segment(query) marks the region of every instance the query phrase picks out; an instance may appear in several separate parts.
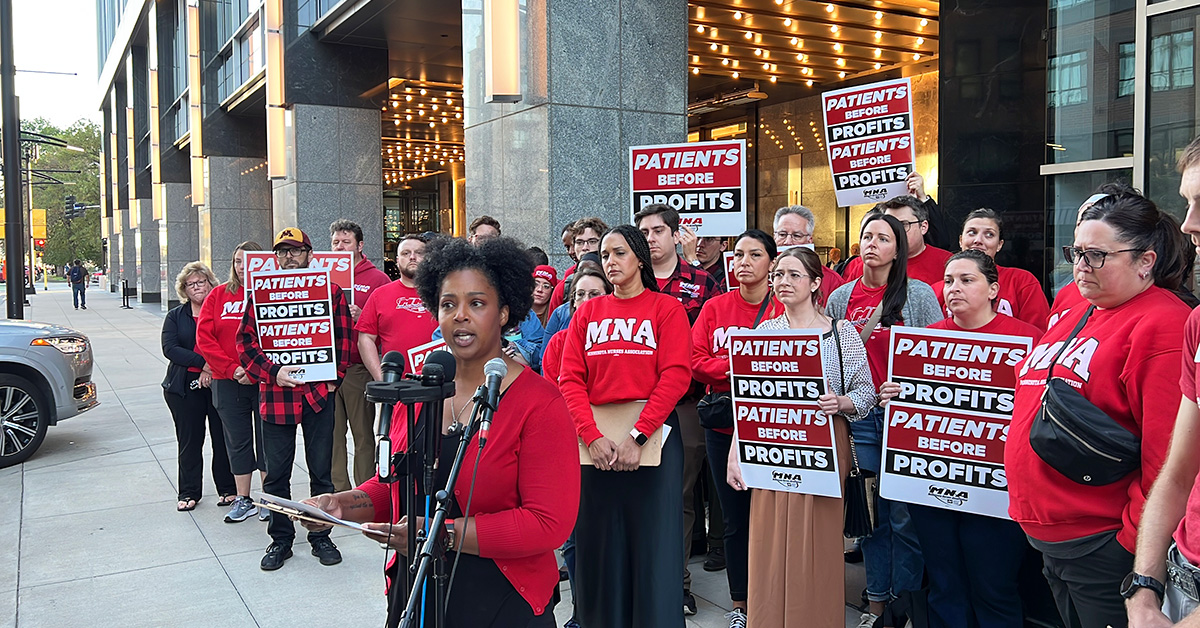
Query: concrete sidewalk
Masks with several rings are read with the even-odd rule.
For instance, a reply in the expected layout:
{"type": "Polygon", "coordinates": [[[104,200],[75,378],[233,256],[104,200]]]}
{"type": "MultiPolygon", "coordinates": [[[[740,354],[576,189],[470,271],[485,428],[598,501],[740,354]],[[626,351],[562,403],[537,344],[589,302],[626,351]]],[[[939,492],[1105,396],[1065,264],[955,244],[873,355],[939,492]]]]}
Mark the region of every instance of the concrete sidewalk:
{"type": "MultiPolygon", "coordinates": [[[[258,565],[269,538],[256,518],[234,525],[222,522],[226,509],[216,507],[217,495],[206,471],[204,498],[192,513],[176,513],[176,439],[160,384],[167,366],[160,347],[162,313],[157,305],[121,309],[118,296],[97,289],[89,290],[88,310],[73,310],[67,284],[54,284],[30,297],[27,319],[64,324],[86,333],[93,342],[100,407],[51,427],[40,450],[26,463],[0,471],[0,528],[10,530],[10,543],[0,545],[0,628],[190,626],[376,626],[384,624],[383,567],[385,556],[377,544],[352,531],[333,533],[345,560],[338,566],[324,567],[310,554],[300,528],[293,557],[276,573],[261,572],[258,565]]],[[[699,557],[690,566],[701,612],[687,621],[689,627],[724,628],[730,605],[724,572],[704,573],[699,557]]],[[[302,447],[298,447],[292,490],[297,499],[309,495],[302,447]]],[[[848,590],[856,602],[863,580],[861,566],[848,566],[848,590]]],[[[564,603],[556,609],[559,626],[569,617],[569,589],[563,584],[564,603]]],[[[847,608],[847,626],[857,625],[858,612],[847,608]]]]}

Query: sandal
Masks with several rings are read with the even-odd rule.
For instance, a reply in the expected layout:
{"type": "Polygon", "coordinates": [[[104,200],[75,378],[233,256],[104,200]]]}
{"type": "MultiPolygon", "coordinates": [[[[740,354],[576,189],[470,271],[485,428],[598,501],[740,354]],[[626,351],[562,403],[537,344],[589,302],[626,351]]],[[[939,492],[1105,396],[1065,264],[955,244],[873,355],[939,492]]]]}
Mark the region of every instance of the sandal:
{"type": "Polygon", "coordinates": [[[235,501],[237,497],[237,494],[222,494],[219,499],[216,505],[219,507],[228,507],[232,505],[235,501]]]}
{"type": "Polygon", "coordinates": [[[177,511],[182,512],[191,511],[195,509],[198,503],[198,500],[193,498],[185,498],[179,500],[177,503],[177,511]]]}

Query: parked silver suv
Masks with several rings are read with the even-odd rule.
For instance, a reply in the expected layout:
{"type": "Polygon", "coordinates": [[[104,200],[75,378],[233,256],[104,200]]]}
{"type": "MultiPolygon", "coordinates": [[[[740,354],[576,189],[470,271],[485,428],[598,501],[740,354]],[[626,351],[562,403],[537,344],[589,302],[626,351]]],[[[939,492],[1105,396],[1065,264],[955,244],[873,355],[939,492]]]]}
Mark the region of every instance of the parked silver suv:
{"type": "Polygon", "coordinates": [[[91,381],[93,360],[90,342],[84,334],[63,326],[14,320],[0,320],[0,468],[24,462],[35,452],[43,441],[48,427],[90,409],[98,404],[95,384],[91,381]]]}

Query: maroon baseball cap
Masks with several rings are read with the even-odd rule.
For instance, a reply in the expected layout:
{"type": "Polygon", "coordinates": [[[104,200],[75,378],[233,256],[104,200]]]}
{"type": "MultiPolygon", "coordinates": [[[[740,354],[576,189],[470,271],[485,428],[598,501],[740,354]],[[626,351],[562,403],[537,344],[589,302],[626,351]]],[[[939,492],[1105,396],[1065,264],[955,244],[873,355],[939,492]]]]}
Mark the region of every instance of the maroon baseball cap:
{"type": "Polygon", "coordinates": [[[278,233],[274,240],[273,249],[277,249],[283,246],[288,246],[312,249],[312,245],[309,236],[299,229],[290,227],[284,229],[278,233]]]}

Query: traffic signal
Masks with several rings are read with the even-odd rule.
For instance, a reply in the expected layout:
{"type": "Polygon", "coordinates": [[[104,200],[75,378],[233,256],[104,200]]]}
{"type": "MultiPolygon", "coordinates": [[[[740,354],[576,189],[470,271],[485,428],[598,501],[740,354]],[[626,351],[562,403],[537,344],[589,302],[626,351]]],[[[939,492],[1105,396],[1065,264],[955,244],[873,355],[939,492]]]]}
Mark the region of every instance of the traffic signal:
{"type": "Polygon", "coordinates": [[[72,195],[67,195],[65,198],[64,208],[69,214],[74,208],[76,204],[76,196],[72,195]]]}
{"type": "Polygon", "coordinates": [[[46,243],[46,239],[39,238],[34,240],[34,244],[36,249],[44,249],[46,243]]]}

